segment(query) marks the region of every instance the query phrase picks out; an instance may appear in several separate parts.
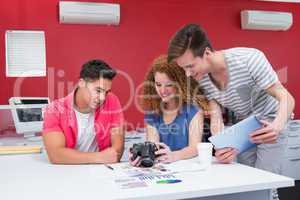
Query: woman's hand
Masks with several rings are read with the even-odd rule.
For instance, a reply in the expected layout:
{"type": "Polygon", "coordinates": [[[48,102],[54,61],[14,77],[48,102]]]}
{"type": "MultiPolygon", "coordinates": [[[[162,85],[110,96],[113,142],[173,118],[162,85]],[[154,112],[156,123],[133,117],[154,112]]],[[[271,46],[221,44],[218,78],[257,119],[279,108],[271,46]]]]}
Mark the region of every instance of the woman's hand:
{"type": "Polygon", "coordinates": [[[130,165],[137,167],[139,167],[141,162],[141,159],[138,155],[135,160],[132,161],[133,154],[131,153],[130,148],[128,152],[129,157],[129,161],[130,165]]]}
{"type": "Polygon", "coordinates": [[[165,163],[169,163],[177,161],[177,159],[173,152],[170,149],[166,144],[162,143],[158,143],[156,144],[159,148],[160,149],[155,152],[155,154],[160,157],[155,158],[160,162],[165,163]]]}

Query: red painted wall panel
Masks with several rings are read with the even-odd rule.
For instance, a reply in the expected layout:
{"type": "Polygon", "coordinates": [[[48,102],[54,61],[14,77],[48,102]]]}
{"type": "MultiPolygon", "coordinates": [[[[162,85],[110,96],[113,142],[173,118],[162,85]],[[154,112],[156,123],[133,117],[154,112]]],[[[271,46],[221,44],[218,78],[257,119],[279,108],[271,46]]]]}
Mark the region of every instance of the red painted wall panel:
{"type": "MultiPolygon", "coordinates": [[[[123,105],[128,105],[125,114],[126,120],[135,124],[143,121],[143,115],[137,109],[132,98],[138,87],[142,82],[147,69],[154,58],[159,55],[166,52],[169,39],[177,29],[187,23],[198,23],[205,27],[215,48],[219,49],[240,46],[255,47],[264,51],[276,70],[281,70],[280,76],[284,84],[298,101],[300,100],[298,73],[300,42],[299,38],[300,32],[300,4],[261,2],[250,0],[148,0],[93,1],[97,2],[113,2],[121,4],[121,22],[119,26],[87,25],[71,25],[59,24],[58,17],[58,0],[2,0],[0,8],[0,81],[1,87],[0,104],[7,104],[9,97],[18,95],[25,96],[48,96],[52,99],[64,96],[68,93],[68,89],[75,85],[78,78],[81,65],[88,60],[94,58],[101,58],[122,72],[116,79],[113,86],[113,90],[120,98],[123,105]],[[18,79],[5,77],[5,30],[44,30],[46,35],[46,49],[48,77],[18,79]],[[246,31],[240,29],[240,11],[244,9],[250,9],[284,11],[292,12],[294,16],[294,24],[290,30],[283,32],[261,31],[246,31]],[[19,85],[21,89],[21,93],[16,92],[19,85]],[[132,94],[129,87],[134,85],[132,94]],[[129,81],[127,76],[121,74],[130,74],[129,81]]],[[[297,104],[295,112],[299,119],[300,108],[297,104]]]]}

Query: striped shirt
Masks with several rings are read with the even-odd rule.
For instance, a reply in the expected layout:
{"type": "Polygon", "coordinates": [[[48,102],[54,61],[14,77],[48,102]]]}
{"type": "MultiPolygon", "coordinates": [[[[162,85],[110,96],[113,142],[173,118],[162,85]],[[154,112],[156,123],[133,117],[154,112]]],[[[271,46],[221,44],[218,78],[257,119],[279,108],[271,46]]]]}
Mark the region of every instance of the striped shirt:
{"type": "Polygon", "coordinates": [[[235,113],[238,119],[243,119],[251,115],[255,115],[263,119],[270,118],[274,118],[278,109],[279,104],[277,100],[266,92],[268,88],[278,81],[277,75],[263,53],[257,49],[251,48],[232,48],[223,51],[228,71],[228,80],[226,88],[220,91],[214,84],[207,73],[199,82],[200,85],[203,89],[208,100],[214,99],[221,105],[229,109],[235,113]]]}

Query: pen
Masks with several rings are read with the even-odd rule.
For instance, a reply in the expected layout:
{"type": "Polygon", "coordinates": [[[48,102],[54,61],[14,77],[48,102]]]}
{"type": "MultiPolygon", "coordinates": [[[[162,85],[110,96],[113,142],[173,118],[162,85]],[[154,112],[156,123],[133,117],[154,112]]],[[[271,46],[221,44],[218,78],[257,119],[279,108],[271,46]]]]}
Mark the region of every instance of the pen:
{"type": "Polygon", "coordinates": [[[113,170],[115,169],[109,165],[106,165],[105,163],[104,167],[105,165],[108,169],[113,170]]]}

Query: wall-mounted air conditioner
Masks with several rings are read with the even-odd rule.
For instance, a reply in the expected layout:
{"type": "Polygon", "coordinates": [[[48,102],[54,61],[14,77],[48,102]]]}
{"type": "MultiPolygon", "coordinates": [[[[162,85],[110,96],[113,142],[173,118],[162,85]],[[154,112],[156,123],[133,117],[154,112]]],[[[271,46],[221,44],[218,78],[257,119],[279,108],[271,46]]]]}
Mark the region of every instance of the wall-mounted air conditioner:
{"type": "Polygon", "coordinates": [[[120,21],[120,4],[100,3],[80,2],[60,1],[59,4],[59,15],[60,23],[75,24],[107,24],[118,25],[120,21]]]}
{"type": "Polygon", "coordinates": [[[264,30],[282,31],[288,29],[292,26],[293,22],[293,18],[292,13],[284,12],[266,11],[248,10],[245,10],[241,11],[241,25],[242,29],[264,30]]]}

